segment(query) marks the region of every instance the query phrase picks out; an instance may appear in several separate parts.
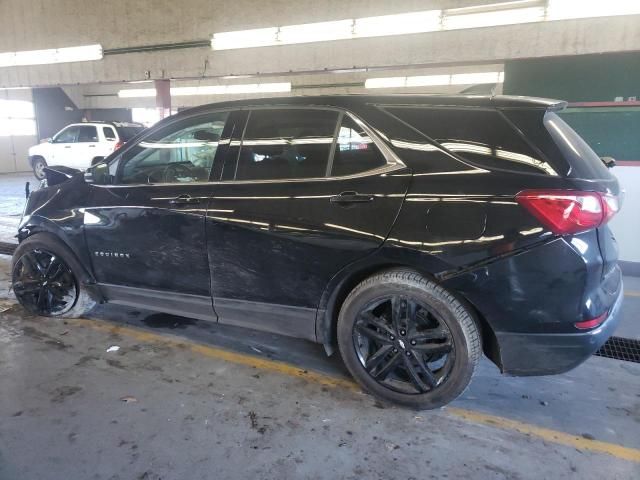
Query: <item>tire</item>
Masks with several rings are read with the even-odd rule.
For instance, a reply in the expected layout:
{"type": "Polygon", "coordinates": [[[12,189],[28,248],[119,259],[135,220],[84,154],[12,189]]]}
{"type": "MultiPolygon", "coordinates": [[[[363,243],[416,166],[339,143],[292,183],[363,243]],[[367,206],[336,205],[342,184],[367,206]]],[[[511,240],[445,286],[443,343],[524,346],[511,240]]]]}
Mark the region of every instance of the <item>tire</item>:
{"type": "Polygon", "coordinates": [[[37,157],[33,160],[32,165],[32,167],[34,172],[34,176],[39,180],[43,180],[46,176],[43,169],[47,166],[47,164],[43,157],[37,157]]]}
{"type": "Polygon", "coordinates": [[[379,399],[416,409],[432,409],[444,406],[462,394],[469,384],[482,355],[481,336],[473,312],[443,287],[413,271],[395,269],[385,271],[370,277],[355,287],[345,300],[340,310],[337,327],[338,344],[344,363],[356,381],[365,389],[379,399]]]}
{"type": "Polygon", "coordinates": [[[91,167],[92,167],[101,162],[104,160],[104,157],[100,156],[101,157],[94,157],[91,162],[91,167]]]}
{"type": "Polygon", "coordinates": [[[52,234],[43,232],[32,235],[19,244],[13,255],[12,264],[12,284],[16,297],[23,307],[31,313],[43,316],[75,318],[85,315],[91,311],[96,304],[95,300],[91,298],[83,285],[83,281],[87,279],[86,273],[74,255],[64,243],[52,234]],[[47,258],[55,259],[47,262],[47,258]],[[39,300],[44,297],[43,302],[39,300]]]}

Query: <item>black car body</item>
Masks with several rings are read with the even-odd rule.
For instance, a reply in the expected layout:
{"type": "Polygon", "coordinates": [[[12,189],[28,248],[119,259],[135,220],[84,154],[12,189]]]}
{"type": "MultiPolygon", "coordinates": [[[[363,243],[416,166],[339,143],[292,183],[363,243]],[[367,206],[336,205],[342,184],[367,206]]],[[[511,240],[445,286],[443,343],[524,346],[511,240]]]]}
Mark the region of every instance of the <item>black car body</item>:
{"type": "MultiPolygon", "coordinates": [[[[522,376],[565,372],[588,358],[612,333],[618,321],[623,282],[617,263],[617,245],[605,222],[617,211],[618,183],[591,149],[554,113],[566,105],[562,102],[524,97],[430,96],[339,96],[269,99],[213,104],[189,110],[163,121],[132,140],[91,171],[92,180],[70,171],[49,170],[49,187],[31,193],[19,230],[20,242],[45,231],[72,254],[71,269],[92,300],[128,305],[281,333],[322,343],[333,352],[343,302],[361,282],[384,271],[412,271],[468,312],[481,338],[484,352],[503,372],[522,376]]],[[[412,380],[415,364],[402,367],[399,377],[412,380]]],[[[429,300],[414,309],[427,317],[429,300]]],[[[381,326],[372,332],[396,338],[381,326]]],[[[432,406],[449,401],[450,397],[419,405],[432,406]]],[[[387,361],[400,347],[389,344],[387,361]]]]}

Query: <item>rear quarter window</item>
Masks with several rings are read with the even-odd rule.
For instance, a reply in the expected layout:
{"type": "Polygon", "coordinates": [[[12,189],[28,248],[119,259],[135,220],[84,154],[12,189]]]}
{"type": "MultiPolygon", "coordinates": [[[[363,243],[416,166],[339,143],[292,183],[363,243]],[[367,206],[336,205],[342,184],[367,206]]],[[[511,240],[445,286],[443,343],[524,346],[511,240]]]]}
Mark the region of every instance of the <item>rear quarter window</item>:
{"type": "Polygon", "coordinates": [[[557,176],[558,172],[543,156],[540,152],[533,148],[499,111],[493,110],[421,107],[386,107],[386,111],[433,140],[448,150],[464,160],[484,168],[557,176]]]}
{"type": "Polygon", "coordinates": [[[571,177],[587,179],[607,179],[611,175],[608,169],[600,158],[580,135],[573,130],[562,118],[555,113],[551,112],[547,112],[544,117],[544,126],[551,136],[564,157],[568,161],[571,166],[571,177]]]}

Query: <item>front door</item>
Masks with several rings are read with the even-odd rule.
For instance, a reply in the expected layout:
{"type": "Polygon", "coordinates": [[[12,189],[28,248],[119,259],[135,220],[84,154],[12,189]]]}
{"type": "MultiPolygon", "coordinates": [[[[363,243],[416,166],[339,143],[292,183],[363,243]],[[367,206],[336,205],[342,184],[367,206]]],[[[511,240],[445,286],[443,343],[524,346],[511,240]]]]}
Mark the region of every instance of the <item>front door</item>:
{"type": "Polygon", "coordinates": [[[212,185],[209,181],[211,168],[216,155],[220,138],[224,131],[228,113],[218,112],[186,118],[153,130],[136,144],[128,148],[108,166],[113,175],[113,185],[92,185],[90,205],[84,212],[84,222],[87,242],[95,276],[107,298],[114,303],[136,305],[198,318],[216,318],[211,303],[209,266],[207,256],[205,226],[205,216],[208,198],[212,195],[212,185]]]}
{"type": "Polygon", "coordinates": [[[46,159],[48,166],[60,165],[74,168],[74,150],[80,127],[72,125],[59,132],[52,140],[50,147],[51,155],[46,159]]]}
{"type": "Polygon", "coordinates": [[[329,109],[276,108],[249,111],[244,135],[232,139],[215,193],[208,205],[207,224],[214,304],[220,322],[254,327],[315,340],[315,317],[320,298],[331,278],[347,265],[376,250],[386,238],[404,198],[409,182],[405,167],[382,154],[367,131],[348,114],[329,109]]]}

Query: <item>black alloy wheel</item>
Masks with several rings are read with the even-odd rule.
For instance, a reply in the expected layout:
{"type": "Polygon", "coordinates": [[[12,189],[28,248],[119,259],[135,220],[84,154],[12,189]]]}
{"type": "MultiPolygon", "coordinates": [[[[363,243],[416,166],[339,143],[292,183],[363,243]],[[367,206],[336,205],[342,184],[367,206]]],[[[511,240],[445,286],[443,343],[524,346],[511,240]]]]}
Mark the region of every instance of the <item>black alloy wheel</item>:
{"type": "Polygon", "coordinates": [[[408,296],[391,295],[374,300],[364,307],[357,316],[353,329],[352,337],[358,358],[369,375],[379,384],[396,392],[406,394],[423,394],[434,390],[444,383],[451,372],[455,359],[455,347],[450,330],[438,314],[424,303],[408,296]]]}
{"type": "Polygon", "coordinates": [[[79,292],[77,280],[69,267],[59,255],[43,249],[34,249],[24,253],[15,263],[13,270],[13,287],[15,295],[21,304],[32,313],[39,315],[50,316],[62,315],[72,309],[78,298],[79,292]]]}

